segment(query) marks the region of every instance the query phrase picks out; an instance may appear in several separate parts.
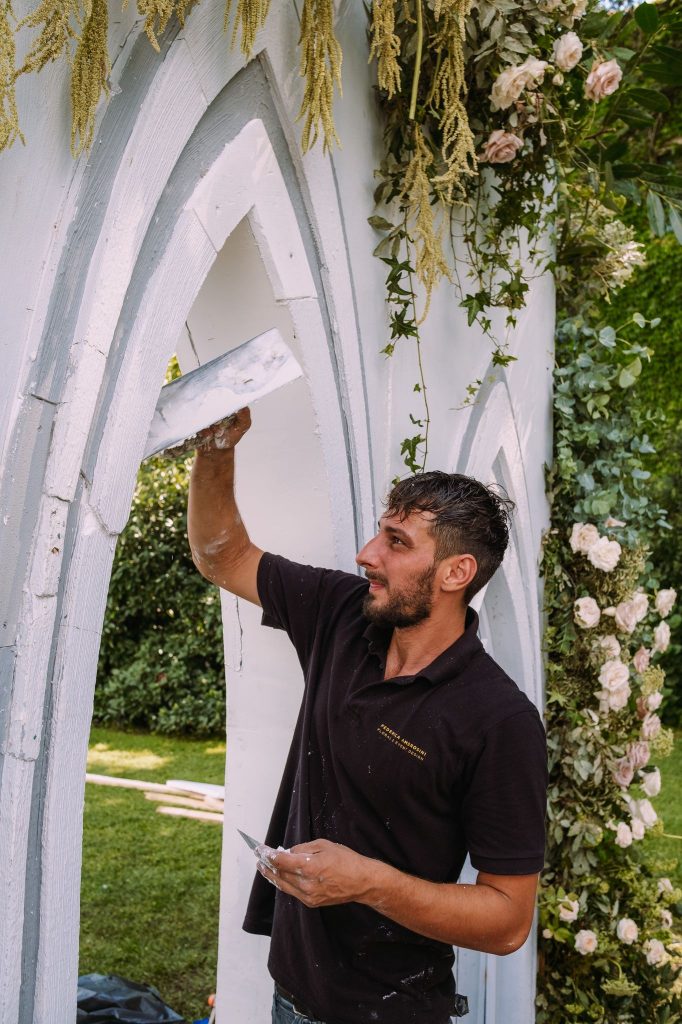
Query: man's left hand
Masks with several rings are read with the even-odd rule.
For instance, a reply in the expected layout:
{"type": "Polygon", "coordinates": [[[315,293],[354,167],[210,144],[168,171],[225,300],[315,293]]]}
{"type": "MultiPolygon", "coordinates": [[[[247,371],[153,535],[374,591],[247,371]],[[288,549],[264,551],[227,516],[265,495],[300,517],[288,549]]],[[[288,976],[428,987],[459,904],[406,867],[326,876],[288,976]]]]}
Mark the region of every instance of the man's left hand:
{"type": "Polygon", "coordinates": [[[295,897],[308,907],[331,906],[361,900],[368,888],[374,862],[345,846],[322,839],[292,847],[290,851],[268,851],[267,858],[273,869],[258,861],[258,869],[263,876],[283,892],[295,897]]]}

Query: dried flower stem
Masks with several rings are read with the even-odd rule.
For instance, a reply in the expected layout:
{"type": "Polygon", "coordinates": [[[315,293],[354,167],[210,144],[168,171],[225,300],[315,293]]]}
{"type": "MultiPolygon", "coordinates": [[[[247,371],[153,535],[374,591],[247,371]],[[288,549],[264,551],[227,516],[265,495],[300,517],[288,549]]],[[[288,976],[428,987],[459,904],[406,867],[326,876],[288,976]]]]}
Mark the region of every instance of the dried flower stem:
{"type": "Polygon", "coordinates": [[[323,151],[330,149],[333,142],[339,143],[332,116],[334,83],[342,93],[341,74],[342,52],[333,28],[334,14],[333,0],[304,0],[301,22],[301,33],[300,38],[301,54],[300,75],[305,78],[304,96],[298,118],[305,118],[302,136],[302,146],[304,153],[316,142],[321,129],[324,137],[323,151]]]}
{"type": "Polygon", "coordinates": [[[419,80],[421,68],[423,45],[423,13],[421,0],[416,0],[417,43],[415,61],[415,68],[413,78],[409,111],[409,118],[412,122],[415,118],[419,80]]]}
{"type": "Polygon", "coordinates": [[[5,148],[11,146],[17,137],[23,139],[19,128],[16,101],[15,84],[17,75],[16,68],[16,52],[14,31],[10,22],[14,19],[10,0],[0,0],[0,151],[5,148]]]}

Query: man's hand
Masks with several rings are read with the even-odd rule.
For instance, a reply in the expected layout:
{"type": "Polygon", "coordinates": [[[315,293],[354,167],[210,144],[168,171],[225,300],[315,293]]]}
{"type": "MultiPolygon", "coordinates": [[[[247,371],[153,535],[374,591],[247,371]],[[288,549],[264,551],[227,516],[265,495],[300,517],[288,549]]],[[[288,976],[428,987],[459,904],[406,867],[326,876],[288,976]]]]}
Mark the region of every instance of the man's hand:
{"type": "Polygon", "coordinates": [[[249,407],[244,407],[234,414],[198,432],[196,436],[196,451],[203,453],[218,450],[232,449],[249,429],[251,425],[251,417],[249,407]]]}
{"type": "Polygon", "coordinates": [[[309,908],[335,905],[362,900],[369,888],[373,868],[378,862],[363,856],[342,845],[320,839],[292,847],[290,851],[267,851],[267,860],[274,868],[269,868],[260,859],[257,866],[260,873],[282,891],[297,898],[309,908]]]}

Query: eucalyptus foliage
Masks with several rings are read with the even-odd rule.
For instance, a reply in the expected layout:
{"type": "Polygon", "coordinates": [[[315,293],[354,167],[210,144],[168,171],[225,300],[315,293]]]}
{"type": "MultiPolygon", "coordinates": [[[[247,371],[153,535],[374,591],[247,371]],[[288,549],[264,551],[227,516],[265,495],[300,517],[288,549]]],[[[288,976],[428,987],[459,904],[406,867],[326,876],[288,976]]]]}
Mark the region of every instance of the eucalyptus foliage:
{"type": "Polygon", "coordinates": [[[558,329],[555,399],[555,461],[547,479],[553,519],[544,550],[547,674],[547,721],[550,758],[547,869],[543,875],[540,906],[540,962],[537,1023],[670,1024],[680,1020],[680,937],[674,933],[672,912],[682,893],[673,889],[667,877],[675,863],[656,863],[647,851],[645,833],[664,829],[648,799],[661,784],[654,764],[670,752],[673,738],[650,709],[659,708],[665,673],[658,664],[655,595],[668,585],[650,559],[648,545],[666,524],[666,515],[650,494],[650,474],[645,465],[653,450],[649,436],[659,416],[644,412],[632,397],[657,324],[636,314],[619,332],[608,326],[597,329],[579,318],[564,321],[558,329]],[[607,569],[578,546],[581,524],[607,538],[619,556],[607,569]],[[617,613],[635,599],[641,606],[637,616],[619,618],[617,613]],[[620,693],[606,689],[614,672],[620,679],[620,693]]]}

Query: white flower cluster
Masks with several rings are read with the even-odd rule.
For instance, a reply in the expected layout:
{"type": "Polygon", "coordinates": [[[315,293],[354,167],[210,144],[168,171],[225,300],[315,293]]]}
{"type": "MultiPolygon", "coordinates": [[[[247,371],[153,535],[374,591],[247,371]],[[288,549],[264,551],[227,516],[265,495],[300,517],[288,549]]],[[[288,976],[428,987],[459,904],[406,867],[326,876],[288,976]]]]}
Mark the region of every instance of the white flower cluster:
{"type": "MultiPolygon", "coordinates": [[[[669,961],[670,957],[663,942],[659,939],[651,938],[644,942],[642,947],[648,965],[660,967],[669,961]]],[[[639,940],[639,927],[633,919],[625,917],[616,922],[616,936],[624,945],[633,945],[639,940]]],[[[599,942],[597,934],[592,929],[582,929],[576,933],[574,943],[576,951],[584,956],[593,953],[597,950],[599,942]]],[[[546,937],[552,936],[550,932],[546,937]]]]}
{"type": "MultiPolygon", "coordinates": [[[[573,526],[570,538],[570,545],[573,552],[584,554],[594,567],[606,572],[610,572],[615,568],[619,561],[622,549],[619,543],[599,534],[597,527],[592,524],[577,523],[573,526]]],[[[616,520],[611,520],[612,524],[624,525],[616,520]]]]}

